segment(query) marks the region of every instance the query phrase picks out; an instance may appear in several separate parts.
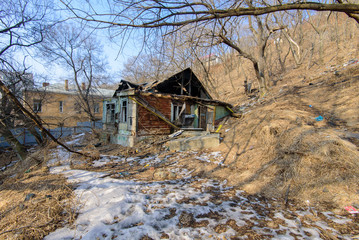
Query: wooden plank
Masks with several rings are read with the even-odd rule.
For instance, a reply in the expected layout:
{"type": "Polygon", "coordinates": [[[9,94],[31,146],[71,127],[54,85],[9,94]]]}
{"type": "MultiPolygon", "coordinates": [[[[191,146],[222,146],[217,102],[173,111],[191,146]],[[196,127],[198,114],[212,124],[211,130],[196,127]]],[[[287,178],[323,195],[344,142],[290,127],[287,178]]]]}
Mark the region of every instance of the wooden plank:
{"type": "Polygon", "coordinates": [[[137,103],[149,111],[149,112],[158,117],[168,124],[176,129],[179,129],[179,127],[175,125],[160,112],[149,104],[149,103],[140,97],[138,95],[136,98],[132,97],[129,96],[129,98],[137,103]]]}

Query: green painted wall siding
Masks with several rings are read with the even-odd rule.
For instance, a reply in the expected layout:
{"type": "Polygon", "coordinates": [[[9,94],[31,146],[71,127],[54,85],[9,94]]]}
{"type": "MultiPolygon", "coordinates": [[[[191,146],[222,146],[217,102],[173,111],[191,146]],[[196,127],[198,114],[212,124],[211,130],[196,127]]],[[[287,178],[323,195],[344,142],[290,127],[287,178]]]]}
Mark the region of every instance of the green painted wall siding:
{"type": "Polygon", "coordinates": [[[215,111],[216,111],[215,116],[215,120],[217,120],[229,115],[230,115],[230,111],[225,107],[221,106],[216,106],[215,111]]]}
{"type": "Polygon", "coordinates": [[[191,114],[195,114],[194,120],[194,124],[193,126],[194,128],[198,128],[199,124],[198,123],[198,104],[194,104],[196,105],[192,105],[191,108],[191,114]]]}

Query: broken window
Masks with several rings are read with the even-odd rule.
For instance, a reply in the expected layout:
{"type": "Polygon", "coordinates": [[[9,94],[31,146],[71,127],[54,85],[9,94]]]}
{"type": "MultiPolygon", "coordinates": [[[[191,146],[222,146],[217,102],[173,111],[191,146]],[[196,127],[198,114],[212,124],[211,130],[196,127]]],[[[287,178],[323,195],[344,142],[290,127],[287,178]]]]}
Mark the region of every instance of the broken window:
{"type": "Polygon", "coordinates": [[[172,103],[172,104],[171,121],[174,122],[178,121],[181,122],[181,117],[184,112],[186,108],[186,104],[184,103],[172,103]]]}
{"type": "Polygon", "coordinates": [[[106,104],[106,122],[115,122],[115,104],[113,103],[109,104],[106,104]]]}
{"type": "Polygon", "coordinates": [[[33,103],[33,110],[35,113],[38,112],[42,112],[42,105],[41,100],[34,100],[33,103]]]}
{"type": "Polygon", "coordinates": [[[123,100],[121,103],[120,119],[120,122],[125,123],[127,122],[127,108],[128,110],[127,102],[128,104],[127,100],[123,100]]]}
{"type": "Polygon", "coordinates": [[[174,121],[178,119],[179,114],[181,106],[176,104],[177,105],[173,104],[173,108],[171,120],[174,121]]]}

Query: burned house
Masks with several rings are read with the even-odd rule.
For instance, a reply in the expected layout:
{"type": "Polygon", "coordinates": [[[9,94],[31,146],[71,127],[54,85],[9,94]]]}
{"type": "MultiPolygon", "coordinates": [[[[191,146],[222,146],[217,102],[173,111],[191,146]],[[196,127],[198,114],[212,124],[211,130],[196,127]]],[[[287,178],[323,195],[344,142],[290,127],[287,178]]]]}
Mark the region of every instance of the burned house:
{"type": "Polygon", "coordinates": [[[133,146],[140,139],[152,135],[162,135],[169,134],[180,129],[185,130],[214,131],[221,119],[231,114],[231,105],[220,101],[214,100],[190,68],[188,68],[163,81],[156,81],[151,83],[137,84],[122,80],[112,99],[105,100],[103,106],[103,116],[104,130],[110,134],[110,141],[125,146],[133,146]]]}

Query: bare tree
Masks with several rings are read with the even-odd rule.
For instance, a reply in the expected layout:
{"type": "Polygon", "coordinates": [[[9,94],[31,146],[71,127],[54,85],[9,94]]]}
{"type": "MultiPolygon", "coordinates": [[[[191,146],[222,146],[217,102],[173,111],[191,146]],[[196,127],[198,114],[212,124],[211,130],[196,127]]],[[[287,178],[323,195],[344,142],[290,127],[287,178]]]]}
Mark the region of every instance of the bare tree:
{"type": "Polygon", "coordinates": [[[253,42],[256,44],[251,48],[244,48],[242,43],[243,39],[237,32],[237,34],[230,32],[226,29],[236,29],[233,25],[237,23],[234,22],[221,23],[221,29],[218,35],[221,40],[220,42],[225,44],[237,51],[238,55],[247,59],[251,61],[254,70],[260,87],[260,92],[265,93],[268,89],[268,73],[266,55],[266,50],[268,41],[272,33],[281,29],[283,27],[271,27],[269,24],[268,19],[270,15],[268,15],[264,17],[254,16],[255,17],[249,16],[248,19],[248,27],[253,38],[253,42]],[[237,41],[230,39],[230,37],[237,39],[237,41]],[[251,51],[252,48],[255,51],[251,51]]]}
{"type": "Polygon", "coordinates": [[[124,65],[124,68],[122,72],[121,77],[129,81],[136,83],[144,83],[157,80],[162,80],[169,76],[169,75],[174,72],[170,72],[168,66],[164,63],[166,62],[164,58],[160,58],[155,55],[141,54],[142,55],[129,57],[124,65]]]}
{"type": "MultiPolygon", "coordinates": [[[[186,27],[194,30],[195,32],[202,33],[199,37],[219,37],[222,41],[214,43],[226,44],[237,51],[239,55],[248,59],[251,61],[262,92],[267,91],[267,73],[265,55],[265,51],[269,37],[275,29],[267,24],[268,14],[278,12],[293,10],[304,10],[327,11],[344,12],[359,23],[359,4],[347,3],[344,4],[341,0],[336,3],[326,3],[316,2],[296,1],[285,3],[281,1],[261,2],[249,0],[245,1],[228,1],[224,2],[220,1],[171,1],[153,0],[139,1],[135,0],[123,1],[108,1],[110,8],[110,12],[100,13],[97,11],[84,11],[71,5],[71,1],[61,0],[62,3],[73,13],[75,17],[88,22],[96,23],[98,27],[105,27],[121,29],[120,33],[130,33],[132,28],[139,28],[144,29],[144,41],[148,40],[151,34],[157,34],[162,36],[166,36],[181,31],[186,27]],[[251,53],[236,43],[239,39],[239,36],[232,37],[230,31],[234,24],[241,16],[248,16],[249,27],[257,42],[256,53],[251,53]],[[210,31],[202,29],[213,29],[210,31]],[[152,29],[159,29],[158,31],[152,29]]],[[[87,9],[95,9],[91,7],[87,9]]]]}
{"type": "Polygon", "coordinates": [[[18,120],[33,131],[38,141],[42,140],[35,132],[33,124],[29,124],[29,120],[9,96],[11,94],[18,99],[21,97],[21,86],[27,86],[26,68],[19,70],[16,67],[16,61],[13,56],[15,51],[30,47],[40,43],[43,39],[43,34],[46,29],[45,18],[48,7],[47,2],[37,1],[10,0],[0,2],[0,68],[2,71],[2,79],[0,79],[1,93],[0,116],[0,123],[1,127],[0,134],[10,143],[20,159],[24,159],[26,155],[26,148],[19,142],[11,131],[12,128],[16,126],[18,120]]]}
{"type": "Polygon", "coordinates": [[[81,8],[77,8],[71,5],[72,1],[60,0],[75,16],[83,20],[117,26],[146,28],[150,28],[168,26],[179,27],[193,23],[198,23],[205,22],[216,19],[225,19],[233,17],[246,16],[257,16],[277,12],[293,10],[306,10],[323,11],[344,12],[359,23],[359,18],[358,14],[359,8],[358,4],[354,3],[345,3],[341,0],[331,3],[296,1],[284,3],[281,1],[274,1],[272,5],[267,2],[258,2],[255,4],[248,5],[246,1],[236,2],[229,1],[224,3],[213,1],[178,1],[172,2],[160,0],[150,0],[108,1],[111,11],[105,15],[96,11],[94,7],[90,7],[85,11],[81,8]]]}
{"type": "Polygon", "coordinates": [[[77,98],[77,106],[86,113],[90,120],[93,122],[97,121],[94,112],[94,103],[95,103],[92,92],[96,90],[96,86],[100,83],[101,75],[104,71],[106,66],[105,61],[101,56],[102,54],[102,46],[98,40],[89,32],[83,27],[74,23],[70,24],[63,23],[57,25],[47,32],[43,42],[39,46],[39,54],[47,59],[48,64],[53,64],[62,66],[71,71],[70,75],[78,91],[77,98]]]}

